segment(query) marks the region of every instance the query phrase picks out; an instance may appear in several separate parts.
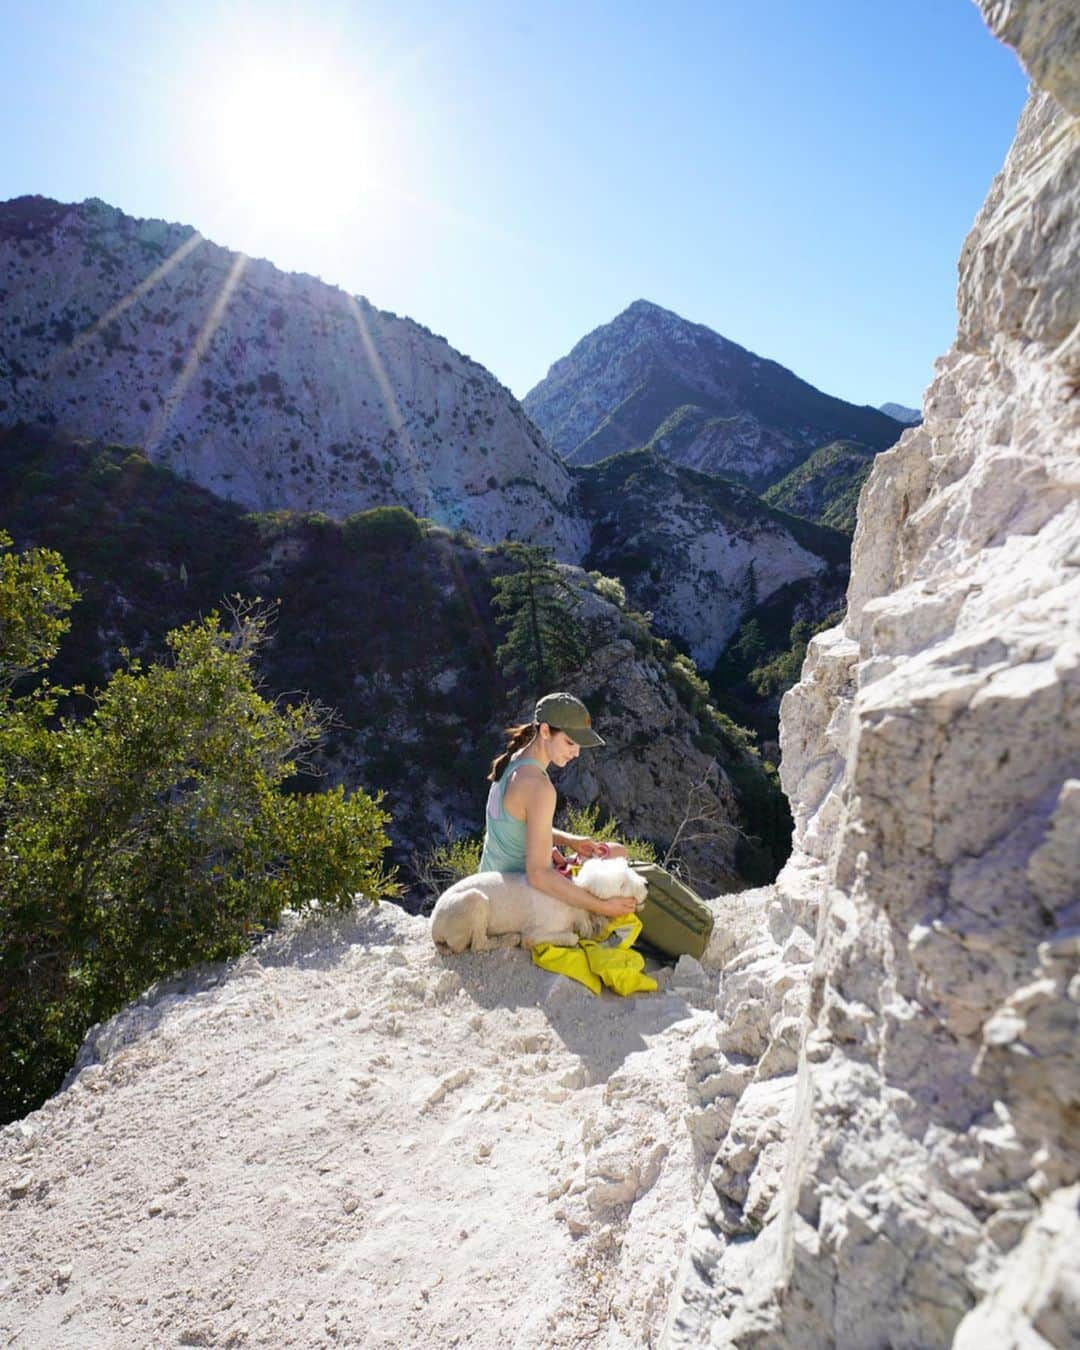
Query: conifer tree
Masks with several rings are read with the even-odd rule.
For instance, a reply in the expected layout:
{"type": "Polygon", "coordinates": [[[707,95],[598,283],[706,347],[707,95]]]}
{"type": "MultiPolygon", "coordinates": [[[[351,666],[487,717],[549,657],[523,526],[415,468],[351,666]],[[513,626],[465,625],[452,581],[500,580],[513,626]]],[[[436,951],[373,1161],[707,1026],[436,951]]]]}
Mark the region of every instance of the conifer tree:
{"type": "Polygon", "coordinates": [[[581,603],[575,589],[560,575],[550,548],[512,542],[504,545],[503,552],[517,569],[493,581],[494,605],[506,637],[495,656],[505,676],[512,680],[519,676],[531,688],[543,692],[577,670],[585,659],[586,647],[578,631],[576,613],[581,603]]]}

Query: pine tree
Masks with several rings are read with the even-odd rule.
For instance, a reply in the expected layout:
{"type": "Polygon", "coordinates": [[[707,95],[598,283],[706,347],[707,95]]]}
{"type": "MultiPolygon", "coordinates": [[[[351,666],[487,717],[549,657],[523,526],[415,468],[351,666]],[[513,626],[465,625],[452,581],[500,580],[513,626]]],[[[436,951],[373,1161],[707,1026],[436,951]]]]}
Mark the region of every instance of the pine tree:
{"type": "Polygon", "coordinates": [[[759,623],[757,619],[750,619],[742,625],[734,648],[747,670],[753,668],[764,654],[766,649],[766,642],[759,623]]]}
{"type": "Polygon", "coordinates": [[[550,549],[514,542],[504,545],[503,552],[517,569],[493,581],[494,605],[506,638],[495,654],[503,675],[512,680],[519,676],[534,689],[542,693],[576,671],[585,659],[586,647],[578,632],[576,614],[581,601],[573,587],[560,575],[550,549]]]}

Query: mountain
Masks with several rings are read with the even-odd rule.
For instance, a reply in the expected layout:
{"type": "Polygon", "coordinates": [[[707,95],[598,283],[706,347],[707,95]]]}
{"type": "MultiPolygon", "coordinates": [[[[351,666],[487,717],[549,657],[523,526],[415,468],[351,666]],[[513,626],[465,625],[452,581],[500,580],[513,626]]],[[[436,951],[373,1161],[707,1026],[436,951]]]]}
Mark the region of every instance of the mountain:
{"type": "Polygon", "coordinates": [[[824,595],[822,615],[843,602],[850,542],[844,535],[771,508],[743,486],[675,464],[651,449],[622,453],[576,471],[583,507],[594,526],[586,566],[619,577],[636,609],[651,612],[658,632],[685,643],[697,664],[710,668],[744,618],[771,595],[795,582],[816,578],[824,595]]]}
{"type": "Polygon", "coordinates": [[[762,494],[763,501],[781,510],[851,534],[855,530],[857,504],[861,488],[871,469],[875,454],[872,449],[849,441],[838,441],[819,449],[762,494]]]}
{"type": "Polygon", "coordinates": [[[879,411],[896,420],[909,425],[918,425],[923,421],[921,411],[894,402],[890,402],[879,406],[879,411]]]}
{"type": "Polygon", "coordinates": [[[268,263],[218,247],[187,226],[135,219],[95,199],[70,206],[36,196],[0,203],[0,420],[37,422],[74,435],[123,443],[224,497],[256,510],[320,511],[338,518],[372,506],[396,504],[492,543],[509,536],[550,543],[562,559],[576,560],[585,550],[586,530],[570,498],[571,477],[509,392],[482,367],[418,324],[396,316],[309,276],[283,273],[268,263]]]}
{"type": "Polygon", "coordinates": [[[618,451],[647,446],[688,467],[740,480],[759,492],[781,478],[816,449],[838,439],[853,439],[878,451],[897,441],[903,425],[872,407],[859,407],[822,393],[774,361],[763,359],[716,333],[645,300],[638,300],[612,321],[584,337],[523,400],[524,407],[554,447],[572,464],[589,464],[618,451]]]}

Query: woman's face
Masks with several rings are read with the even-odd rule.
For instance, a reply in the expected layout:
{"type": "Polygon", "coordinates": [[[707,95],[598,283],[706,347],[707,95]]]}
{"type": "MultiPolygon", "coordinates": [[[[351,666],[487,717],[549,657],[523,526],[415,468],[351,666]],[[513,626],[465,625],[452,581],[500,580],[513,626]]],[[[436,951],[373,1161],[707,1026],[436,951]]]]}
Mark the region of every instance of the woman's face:
{"type": "Polygon", "coordinates": [[[565,733],[561,731],[552,731],[547,743],[547,749],[551,762],[561,768],[576,759],[580,751],[580,746],[565,733]]]}

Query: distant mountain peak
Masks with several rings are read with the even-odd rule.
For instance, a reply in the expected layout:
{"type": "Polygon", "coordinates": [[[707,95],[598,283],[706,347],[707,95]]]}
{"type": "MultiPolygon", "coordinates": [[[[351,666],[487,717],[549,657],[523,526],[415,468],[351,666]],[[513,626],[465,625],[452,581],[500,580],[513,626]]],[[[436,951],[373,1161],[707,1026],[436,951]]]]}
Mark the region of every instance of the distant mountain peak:
{"type": "Polygon", "coordinates": [[[653,302],[643,298],[639,298],[631,303],[622,313],[625,316],[651,316],[664,315],[679,318],[677,314],[653,302]]]}
{"type": "Polygon", "coordinates": [[[902,424],[869,406],[857,407],[816,389],[776,362],[760,357],[704,325],[694,322],[641,297],[614,319],[583,337],[523,399],[526,410],[554,446],[570,463],[589,464],[621,451],[649,445],[678,464],[740,480],[758,491],[778,481],[820,447],[839,440],[853,440],[878,451],[896,442],[902,424]]]}
{"type": "Polygon", "coordinates": [[[895,402],[889,402],[878,406],[880,411],[900,422],[909,425],[918,425],[923,421],[921,411],[895,402]]]}

